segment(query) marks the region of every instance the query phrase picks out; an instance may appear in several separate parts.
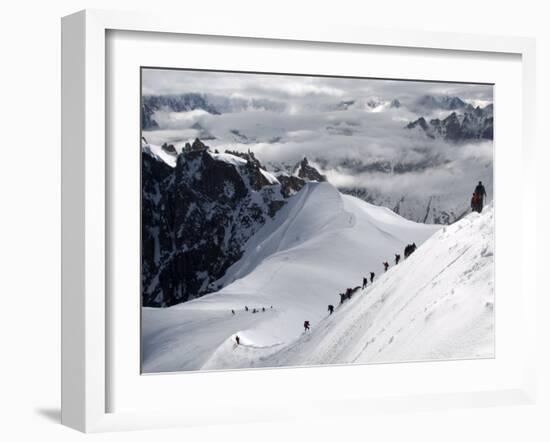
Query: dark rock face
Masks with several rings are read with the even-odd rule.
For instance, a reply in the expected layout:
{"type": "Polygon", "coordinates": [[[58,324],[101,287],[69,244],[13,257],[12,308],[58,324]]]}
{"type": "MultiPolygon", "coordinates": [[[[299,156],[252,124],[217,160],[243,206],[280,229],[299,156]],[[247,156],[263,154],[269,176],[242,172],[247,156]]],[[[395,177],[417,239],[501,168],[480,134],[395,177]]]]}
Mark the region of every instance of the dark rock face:
{"type": "Polygon", "coordinates": [[[474,108],[468,104],[464,113],[460,114],[453,112],[444,119],[432,119],[429,123],[422,117],[406,125],[407,129],[421,128],[429,138],[442,138],[448,141],[458,142],[477,139],[482,140],[493,140],[493,105],[489,105],[484,108],[478,107],[474,108]]]}
{"type": "Polygon", "coordinates": [[[195,151],[201,151],[206,150],[210,147],[206,145],[199,139],[197,137],[192,144],[188,142],[186,142],[184,146],[182,151],[183,153],[187,153],[195,151]]]}
{"type": "Polygon", "coordinates": [[[288,197],[300,191],[303,187],[305,185],[305,181],[302,179],[292,175],[281,175],[277,178],[281,184],[281,192],[284,197],[288,197]]]}
{"type": "Polygon", "coordinates": [[[210,153],[200,140],[196,140],[189,148],[178,155],[176,167],[172,168],[150,153],[149,149],[142,149],[142,305],[155,307],[170,306],[205,294],[218,289],[211,284],[220,278],[230,266],[242,256],[244,246],[248,239],[261,228],[267,219],[274,216],[285,203],[285,196],[290,195],[279,183],[271,184],[261,172],[259,161],[248,161],[240,165],[225,161],[210,153]]]}
{"type": "Polygon", "coordinates": [[[174,247],[174,239],[172,233],[174,229],[174,199],[172,194],[166,195],[164,189],[172,189],[174,185],[174,173],[171,167],[150,154],[149,150],[142,149],[142,192],[141,225],[142,289],[144,305],[152,305],[151,288],[154,284],[168,286],[167,275],[174,270],[170,261],[174,247]],[[163,279],[163,281],[154,281],[155,276],[163,279]],[[150,296],[145,296],[146,292],[150,296]]]}
{"type": "Polygon", "coordinates": [[[461,124],[456,113],[454,112],[447,117],[442,121],[438,119],[434,119],[429,122],[435,128],[436,132],[442,135],[446,139],[455,140],[466,139],[463,137],[467,134],[462,132],[461,124]]]}
{"type": "Polygon", "coordinates": [[[428,124],[424,117],[420,117],[420,118],[413,122],[408,123],[406,127],[408,129],[412,129],[418,126],[419,127],[424,130],[428,130],[428,124]]]}
{"type": "Polygon", "coordinates": [[[162,148],[162,149],[168,153],[172,154],[176,154],[177,152],[174,145],[165,143],[161,146],[162,148]]]}
{"type": "Polygon", "coordinates": [[[326,177],[318,172],[314,167],[310,165],[306,157],[304,157],[302,161],[296,165],[297,172],[297,176],[307,181],[315,181],[322,182],[326,181],[326,177]]]}

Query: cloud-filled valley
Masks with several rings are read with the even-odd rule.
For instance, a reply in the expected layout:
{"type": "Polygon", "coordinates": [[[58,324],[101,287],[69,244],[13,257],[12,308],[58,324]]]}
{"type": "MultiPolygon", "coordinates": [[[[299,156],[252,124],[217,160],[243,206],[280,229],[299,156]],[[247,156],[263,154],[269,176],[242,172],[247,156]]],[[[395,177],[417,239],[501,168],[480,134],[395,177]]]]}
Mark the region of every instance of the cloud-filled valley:
{"type": "Polygon", "coordinates": [[[492,171],[493,157],[492,118],[493,89],[491,85],[293,76],[175,70],[147,69],[143,71],[142,127],[144,136],[149,143],[160,145],[164,143],[173,144],[178,150],[197,136],[213,149],[251,151],[268,167],[295,163],[305,156],[337,187],[395,210],[400,201],[422,206],[402,215],[414,218],[425,212],[427,200],[439,199],[442,205],[439,210],[457,212],[468,205],[468,197],[477,181],[485,180],[492,198],[492,171]],[[425,120],[408,129],[407,124],[417,121],[421,116],[425,120]]]}

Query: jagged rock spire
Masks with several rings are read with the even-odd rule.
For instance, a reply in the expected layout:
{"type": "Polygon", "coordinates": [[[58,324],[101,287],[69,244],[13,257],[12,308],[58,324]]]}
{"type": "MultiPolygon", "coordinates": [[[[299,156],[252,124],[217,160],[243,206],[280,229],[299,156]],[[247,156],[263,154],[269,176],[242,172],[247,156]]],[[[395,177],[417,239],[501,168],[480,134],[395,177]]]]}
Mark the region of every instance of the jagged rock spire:
{"type": "Polygon", "coordinates": [[[319,172],[316,168],[310,165],[308,160],[306,156],[304,156],[300,163],[296,167],[297,172],[297,176],[305,180],[310,181],[315,181],[322,182],[326,181],[326,177],[319,172]]]}

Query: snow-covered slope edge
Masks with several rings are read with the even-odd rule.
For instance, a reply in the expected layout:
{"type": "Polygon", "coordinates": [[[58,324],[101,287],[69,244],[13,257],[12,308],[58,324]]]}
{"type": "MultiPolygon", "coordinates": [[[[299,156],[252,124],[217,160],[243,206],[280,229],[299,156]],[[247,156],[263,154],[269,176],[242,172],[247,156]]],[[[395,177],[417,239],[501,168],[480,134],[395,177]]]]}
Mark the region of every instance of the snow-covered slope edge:
{"type": "Polygon", "coordinates": [[[295,343],[259,361],[258,366],[278,366],[340,363],[365,363],[494,357],[494,211],[492,205],[485,208],[482,214],[472,213],[464,219],[437,232],[404,262],[394,267],[378,279],[373,286],[363,291],[295,343]]]}
{"type": "Polygon", "coordinates": [[[256,366],[261,358],[295,342],[301,336],[303,320],[309,320],[314,329],[325,320],[328,304],[338,304],[340,294],[348,287],[358,286],[369,271],[383,273],[382,262],[386,260],[391,262],[395,253],[402,253],[405,245],[414,242],[420,244],[432,235],[440,227],[414,223],[403,218],[386,208],[374,206],[351,196],[341,194],[331,184],[307,182],[302,189],[288,200],[287,204],[248,241],[242,258],[226,271],[220,291],[169,308],[159,309],[144,308],[142,316],[142,339],[143,371],[152,372],[249,367],[256,366]],[[241,338],[241,346],[235,350],[235,333],[241,338]],[[250,313],[254,308],[260,309],[258,313],[250,313]]]}

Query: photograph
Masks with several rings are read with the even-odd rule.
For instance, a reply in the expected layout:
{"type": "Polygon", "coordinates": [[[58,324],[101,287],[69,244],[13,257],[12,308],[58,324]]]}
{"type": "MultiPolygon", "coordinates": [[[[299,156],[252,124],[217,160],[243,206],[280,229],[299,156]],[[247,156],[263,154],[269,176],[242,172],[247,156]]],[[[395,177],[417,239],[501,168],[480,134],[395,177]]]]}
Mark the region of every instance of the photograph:
{"type": "Polygon", "coordinates": [[[494,84],[386,78],[342,77],[312,74],[202,70],[186,68],[141,67],[140,135],[141,163],[141,293],[141,374],[223,370],[482,359],[495,358],[494,225],[494,84]]]}

